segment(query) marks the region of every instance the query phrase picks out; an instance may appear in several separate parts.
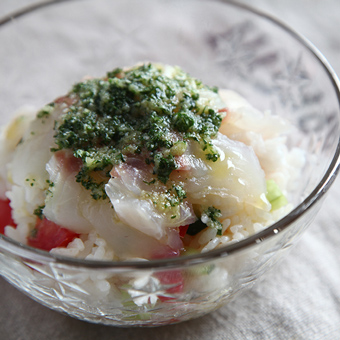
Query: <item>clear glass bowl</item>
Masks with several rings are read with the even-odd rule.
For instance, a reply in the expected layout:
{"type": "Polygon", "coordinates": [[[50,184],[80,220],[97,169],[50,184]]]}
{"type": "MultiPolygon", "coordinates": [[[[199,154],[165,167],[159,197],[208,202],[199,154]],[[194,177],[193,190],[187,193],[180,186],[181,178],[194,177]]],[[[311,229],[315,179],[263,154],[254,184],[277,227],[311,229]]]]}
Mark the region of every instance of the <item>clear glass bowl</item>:
{"type": "Polygon", "coordinates": [[[0,272],[5,279],[32,298],[53,309],[87,321],[118,326],[154,326],[175,323],[203,315],[228,302],[246,288],[252,286],[291,246],[312,221],[336,175],[339,163],[339,82],[322,55],[307,41],[276,20],[247,7],[226,1],[164,0],[102,0],[84,1],[53,1],[28,8],[0,21],[0,83],[1,123],[7,122],[12,112],[26,103],[40,107],[62,94],[85,75],[102,76],[107,71],[119,66],[132,65],[140,61],[155,61],[179,65],[188,72],[208,84],[235,90],[244,96],[256,107],[262,110],[269,109],[291,121],[301,131],[288,141],[290,146],[298,146],[308,151],[308,161],[300,182],[291,198],[295,208],[291,213],[267,229],[240,242],[202,254],[167,260],[119,263],[77,260],[53,255],[18,243],[0,235],[0,272]]]}

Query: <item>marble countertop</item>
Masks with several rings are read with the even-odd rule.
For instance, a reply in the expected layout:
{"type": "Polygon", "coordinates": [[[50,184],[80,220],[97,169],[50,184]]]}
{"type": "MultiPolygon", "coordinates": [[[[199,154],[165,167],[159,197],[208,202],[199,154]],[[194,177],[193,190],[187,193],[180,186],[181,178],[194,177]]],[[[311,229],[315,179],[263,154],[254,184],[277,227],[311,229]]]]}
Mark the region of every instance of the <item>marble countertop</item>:
{"type": "MultiPolygon", "coordinates": [[[[231,339],[302,339],[340,339],[340,254],[339,250],[340,240],[340,210],[337,205],[340,200],[340,179],[338,178],[331,189],[320,212],[315,220],[292,251],[269,273],[263,281],[229,304],[202,318],[171,326],[149,329],[123,329],[86,323],[52,311],[35,302],[18,291],[0,278],[0,338],[8,340],[18,340],[61,339],[66,340],[85,339],[174,339],[178,340],[191,339],[208,339],[212,340],[231,339]]],[[[304,35],[320,49],[338,74],[340,74],[340,2],[336,0],[240,0],[240,2],[254,6],[281,19],[297,31],[304,35]]],[[[2,0],[0,4],[0,17],[16,9],[34,2],[27,0],[2,0]]]]}

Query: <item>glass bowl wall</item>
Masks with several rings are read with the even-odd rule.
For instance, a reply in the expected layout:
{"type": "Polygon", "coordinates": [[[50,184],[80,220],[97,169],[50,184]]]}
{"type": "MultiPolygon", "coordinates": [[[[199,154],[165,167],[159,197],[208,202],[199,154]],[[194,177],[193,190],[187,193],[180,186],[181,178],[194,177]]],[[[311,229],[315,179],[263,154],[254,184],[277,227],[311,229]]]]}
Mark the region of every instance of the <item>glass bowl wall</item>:
{"type": "Polygon", "coordinates": [[[99,76],[116,67],[130,65],[143,61],[152,61],[178,65],[195,77],[208,84],[237,91],[260,110],[268,110],[287,119],[300,130],[289,139],[288,144],[308,150],[308,159],[301,180],[290,198],[296,207],[290,214],[267,229],[236,244],[203,254],[176,259],[129,263],[111,263],[74,260],[51,255],[19,244],[3,236],[0,237],[0,273],[5,279],[30,296],[48,307],[87,321],[122,326],[153,326],[178,322],[206,314],[227,302],[262,276],[294,242],[310,223],[321,206],[325,193],[333,182],[338,168],[340,119],[338,80],[320,53],[306,41],[275,20],[246,7],[226,1],[212,1],[182,0],[178,1],[148,0],[144,1],[108,0],[84,1],[57,1],[24,11],[10,19],[0,20],[0,123],[8,121],[14,111],[25,104],[40,107],[68,91],[72,85],[86,75],[99,76]]]}

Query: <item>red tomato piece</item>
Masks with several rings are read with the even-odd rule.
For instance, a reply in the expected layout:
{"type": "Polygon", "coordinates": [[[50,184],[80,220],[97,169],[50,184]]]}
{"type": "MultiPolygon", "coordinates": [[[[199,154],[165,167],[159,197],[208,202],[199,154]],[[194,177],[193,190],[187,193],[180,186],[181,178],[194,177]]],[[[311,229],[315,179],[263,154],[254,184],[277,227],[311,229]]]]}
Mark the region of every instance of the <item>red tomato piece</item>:
{"type": "Polygon", "coordinates": [[[183,225],[185,226],[180,226],[179,229],[179,235],[182,239],[184,237],[189,227],[189,225],[183,225]]]}
{"type": "MultiPolygon", "coordinates": [[[[165,290],[165,295],[179,293],[183,291],[184,283],[184,279],[181,270],[169,270],[155,273],[154,276],[159,279],[160,283],[163,285],[170,285],[171,287],[165,290]]],[[[165,258],[178,257],[180,252],[174,252],[170,252],[156,255],[152,258],[158,259],[165,258]]],[[[174,299],[173,297],[158,295],[159,300],[163,302],[169,300],[174,299]]],[[[170,249],[169,246],[165,248],[170,249]]]]}
{"type": "Polygon", "coordinates": [[[12,225],[10,226],[16,227],[16,225],[12,218],[12,209],[10,206],[10,201],[8,200],[0,200],[0,233],[3,234],[4,234],[4,230],[7,225],[12,225]]]}
{"type": "Polygon", "coordinates": [[[62,227],[44,217],[41,221],[38,217],[34,233],[35,234],[28,237],[28,245],[40,249],[49,251],[53,248],[60,247],[65,247],[72,241],[80,235],[63,227],[62,227]]]}
{"type": "MultiPolygon", "coordinates": [[[[162,285],[171,285],[171,287],[165,290],[165,294],[164,295],[170,294],[174,294],[179,293],[183,291],[184,283],[184,279],[181,271],[179,270],[168,270],[170,271],[159,272],[154,275],[158,278],[162,285]]],[[[158,297],[161,301],[165,301],[173,299],[173,297],[159,295],[158,297]]]]}

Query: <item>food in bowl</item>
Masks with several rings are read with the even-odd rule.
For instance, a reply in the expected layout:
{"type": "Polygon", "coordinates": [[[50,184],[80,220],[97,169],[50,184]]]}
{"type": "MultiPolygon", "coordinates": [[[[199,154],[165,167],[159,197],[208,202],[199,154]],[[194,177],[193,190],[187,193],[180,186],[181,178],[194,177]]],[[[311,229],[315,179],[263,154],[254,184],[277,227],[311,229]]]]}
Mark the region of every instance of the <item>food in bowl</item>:
{"type": "Polygon", "coordinates": [[[69,93],[55,100],[40,110],[19,115],[2,130],[0,185],[2,223],[1,232],[17,241],[57,254],[80,258],[117,261],[139,259],[158,259],[203,252],[240,240],[265,228],[290,211],[289,195],[304,163],[304,152],[297,148],[288,149],[285,137],[295,130],[286,120],[267,112],[263,113],[255,109],[243,98],[235,92],[206,86],[177,67],[152,63],[146,63],[123,69],[117,68],[102,78],[87,78],[75,85],[69,93]]]}

